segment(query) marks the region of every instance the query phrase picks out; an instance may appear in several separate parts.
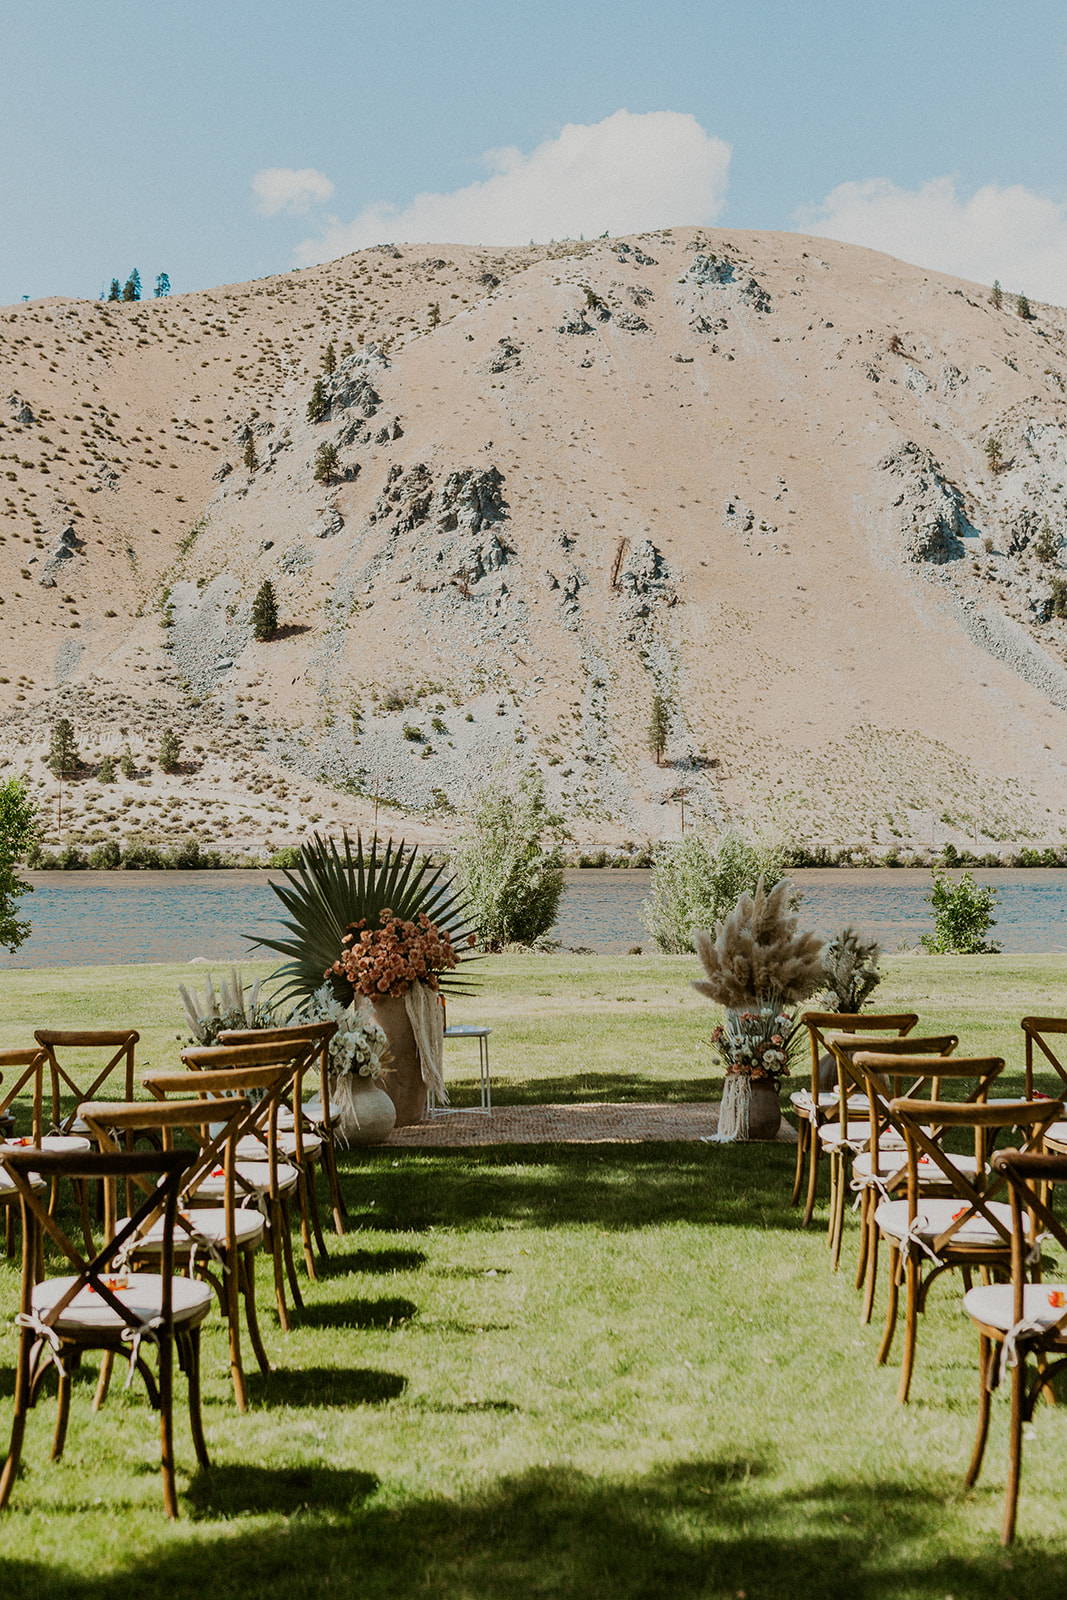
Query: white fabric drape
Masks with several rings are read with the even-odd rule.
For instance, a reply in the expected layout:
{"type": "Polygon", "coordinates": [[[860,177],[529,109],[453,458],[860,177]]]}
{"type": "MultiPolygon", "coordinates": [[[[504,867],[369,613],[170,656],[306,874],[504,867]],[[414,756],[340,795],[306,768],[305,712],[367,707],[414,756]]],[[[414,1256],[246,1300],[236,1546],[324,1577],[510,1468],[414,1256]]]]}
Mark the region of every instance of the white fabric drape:
{"type": "Polygon", "coordinates": [[[411,1025],[419,1055],[422,1080],[439,1104],[449,1104],[443,1076],[444,1036],[444,1011],[437,994],[422,982],[415,982],[405,995],[405,1008],[411,1025]]]}

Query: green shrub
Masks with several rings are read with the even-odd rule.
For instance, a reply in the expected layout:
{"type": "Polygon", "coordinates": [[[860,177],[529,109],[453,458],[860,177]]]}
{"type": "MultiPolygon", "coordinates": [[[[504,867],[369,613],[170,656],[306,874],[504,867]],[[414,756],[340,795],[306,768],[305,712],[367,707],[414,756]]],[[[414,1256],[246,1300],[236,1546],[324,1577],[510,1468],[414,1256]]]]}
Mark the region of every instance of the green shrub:
{"type": "Polygon", "coordinates": [[[158,870],[164,868],[167,864],[163,854],[157,846],[135,835],[131,835],[126,841],[122,853],[122,866],[130,870],[158,870]]]}
{"type": "Polygon", "coordinates": [[[114,840],[98,841],[89,852],[88,863],[93,870],[113,870],[119,868],[122,862],[122,852],[119,843],[114,840]]]}
{"type": "Polygon", "coordinates": [[[456,867],[484,948],[494,950],[506,944],[531,944],[554,926],[563,889],[562,819],[549,811],[541,778],[531,772],[514,791],[497,785],[488,786],[475,798],[471,827],[456,858],[456,867]]]}
{"type": "Polygon", "coordinates": [[[408,741],[422,743],[425,738],[423,731],[416,726],[411,724],[405,724],[402,730],[404,738],[408,741]]]}
{"type": "Polygon", "coordinates": [[[761,876],[768,890],[783,878],[786,849],[780,844],[751,837],[734,828],[727,828],[712,840],[692,831],[678,844],[662,845],[655,850],[651,894],[642,909],[645,924],[660,950],[672,953],[693,952],[693,930],[712,929],[733,907],[742,893],[753,891],[761,876]]]}
{"type": "Polygon", "coordinates": [[[97,775],[98,782],[109,784],[116,782],[117,768],[115,758],[111,755],[104,755],[98,764],[97,775]]]}
{"type": "Polygon", "coordinates": [[[301,851],[300,846],[284,846],[272,853],[268,864],[270,868],[279,870],[296,868],[301,862],[301,851]]]}
{"type": "Polygon", "coordinates": [[[928,898],[934,913],[934,932],[921,937],[922,946],[930,953],[973,954],[999,952],[1000,946],[984,937],[995,924],[995,905],[998,892],[993,886],[977,884],[970,872],[966,872],[955,882],[933,869],[931,893],[928,898]]]}

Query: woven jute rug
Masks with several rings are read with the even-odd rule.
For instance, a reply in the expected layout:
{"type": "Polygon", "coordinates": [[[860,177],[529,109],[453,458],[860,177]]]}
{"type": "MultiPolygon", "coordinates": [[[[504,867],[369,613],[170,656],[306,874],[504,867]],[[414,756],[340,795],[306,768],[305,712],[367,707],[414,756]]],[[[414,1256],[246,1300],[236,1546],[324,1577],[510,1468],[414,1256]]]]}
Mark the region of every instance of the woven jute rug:
{"type": "MultiPolygon", "coordinates": [[[[514,1144],[692,1142],[707,1138],[717,1130],[718,1103],[653,1104],[649,1103],[584,1103],[578,1104],[503,1106],[487,1114],[474,1110],[438,1114],[421,1123],[394,1131],[385,1142],[389,1145],[408,1147],[454,1147],[514,1144]]],[[[795,1132],[785,1121],[778,1140],[795,1143],[795,1132]]]]}

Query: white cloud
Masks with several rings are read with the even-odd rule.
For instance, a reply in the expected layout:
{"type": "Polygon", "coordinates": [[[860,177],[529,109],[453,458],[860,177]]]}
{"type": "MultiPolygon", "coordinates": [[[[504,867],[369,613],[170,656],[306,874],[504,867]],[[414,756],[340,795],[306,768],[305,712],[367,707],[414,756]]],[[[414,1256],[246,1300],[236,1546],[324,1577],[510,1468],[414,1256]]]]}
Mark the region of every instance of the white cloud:
{"type": "Polygon", "coordinates": [[[596,124],[566,124],[557,136],[526,154],[513,147],[486,152],[482,159],[491,175],[450,193],[422,193],[405,205],[383,202],[367,207],[349,223],[333,217],[319,236],[305,240],[298,248],[297,261],[305,266],[381,242],[520,244],[551,239],[637,232],[660,226],[711,223],[724,199],[731,151],[726,142],[708,135],[692,115],[670,112],[635,114],[621,109],[596,124]]]}
{"type": "Polygon", "coordinates": [[[334,185],[328,177],[314,169],[269,168],[258,171],[252,179],[252,189],[257,198],[258,208],[264,215],[272,216],[283,212],[293,214],[304,214],[314,205],[325,203],[333,195],[334,185]]]}
{"type": "Polygon", "coordinates": [[[966,198],[959,195],[953,178],[940,176],[913,190],[900,188],[885,178],[843,183],[834,188],[818,206],[797,211],[793,220],[805,231],[880,250],[918,264],[983,283],[999,279],[1005,289],[1025,291],[1031,298],[1067,304],[1067,206],[1022,186],[985,185],[966,198]]]}

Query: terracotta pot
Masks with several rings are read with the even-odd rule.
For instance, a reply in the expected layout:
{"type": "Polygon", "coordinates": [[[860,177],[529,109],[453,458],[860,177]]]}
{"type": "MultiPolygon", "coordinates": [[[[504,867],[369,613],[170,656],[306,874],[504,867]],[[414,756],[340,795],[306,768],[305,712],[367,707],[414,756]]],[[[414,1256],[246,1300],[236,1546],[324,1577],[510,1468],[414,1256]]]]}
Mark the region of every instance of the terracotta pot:
{"type": "Polygon", "coordinates": [[[782,1117],[778,1087],[766,1079],[754,1079],[751,1084],[751,1096],[749,1110],[749,1139],[753,1141],[760,1140],[775,1140],[780,1129],[782,1117]]]}
{"type": "Polygon", "coordinates": [[[331,1109],[336,1113],[338,1129],[348,1145],[367,1145],[381,1143],[386,1139],[396,1123],[396,1109],[391,1098],[381,1082],[354,1074],[347,1074],[333,1080],[331,1086],[331,1109]]]}
{"type": "Polygon", "coordinates": [[[420,1061],[414,1034],[408,1019],[404,997],[371,1000],[371,1005],[375,1018],[386,1034],[391,1059],[389,1071],[382,1084],[396,1109],[396,1127],[401,1128],[421,1121],[425,1118],[427,1090],[422,1078],[420,1061]]]}

